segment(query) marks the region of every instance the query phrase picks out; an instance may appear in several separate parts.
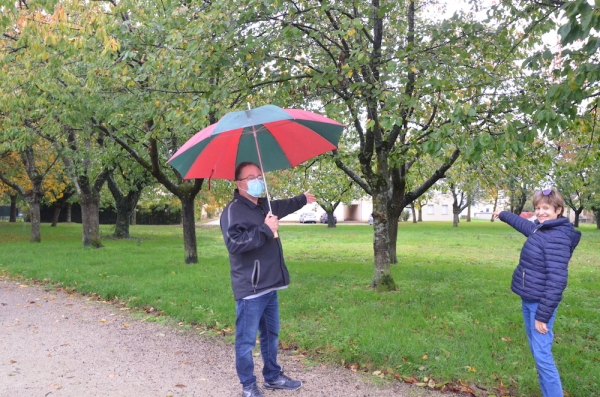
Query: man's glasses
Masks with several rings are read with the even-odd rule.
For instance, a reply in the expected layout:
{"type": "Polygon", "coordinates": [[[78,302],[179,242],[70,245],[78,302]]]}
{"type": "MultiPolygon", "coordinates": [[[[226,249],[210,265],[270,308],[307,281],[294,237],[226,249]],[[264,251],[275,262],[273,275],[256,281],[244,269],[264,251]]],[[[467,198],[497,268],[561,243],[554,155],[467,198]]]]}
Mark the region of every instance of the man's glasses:
{"type": "Polygon", "coordinates": [[[245,181],[243,180],[251,181],[257,179],[263,181],[264,179],[262,175],[260,176],[254,176],[253,175],[243,178],[237,180],[240,181],[245,181]]]}
{"type": "Polygon", "coordinates": [[[536,195],[542,195],[546,196],[550,195],[550,194],[552,191],[552,189],[547,189],[543,190],[536,192],[536,195]]]}

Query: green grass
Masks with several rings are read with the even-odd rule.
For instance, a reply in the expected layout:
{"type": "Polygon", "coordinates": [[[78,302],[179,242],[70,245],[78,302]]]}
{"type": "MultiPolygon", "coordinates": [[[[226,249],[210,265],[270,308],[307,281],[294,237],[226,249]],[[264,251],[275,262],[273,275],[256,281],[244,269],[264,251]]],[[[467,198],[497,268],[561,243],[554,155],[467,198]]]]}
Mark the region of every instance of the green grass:
{"type": "MultiPolygon", "coordinates": [[[[519,298],[510,291],[510,279],[525,237],[500,222],[463,222],[458,229],[446,223],[401,223],[398,235],[398,265],[393,265],[392,274],[399,288],[396,292],[380,294],[369,288],[373,273],[372,228],[364,225],[341,225],[334,229],[318,225],[283,225],[280,232],[292,283],[288,289],[280,292],[282,325],[281,346],[320,360],[406,377],[432,378],[438,383],[473,383],[496,395],[501,384],[509,390],[504,395],[535,397],[540,395],[534,364],[524,335],[519,298]]],[[[0,223],[0,271],[14,277],[33,279],[144,309],[154,308],[164,316],[204,329],[209,328],[230,336],[234,323],[234,304],[230,286],[227,254],[218,227],[203,226],[197,229],[199,265],[184,265],[181,228],[168,226],[136,226],[131,228],[132,240],[104,239],[102,249],[82,249],[80,225],[42,226],[42,244],[29,244],[29,224],[0,223]]],[[[600,259],[600,231],[588,226],[582,226],[583,238],[570,264],[570,280],[556,320],[554,353],[565,389],[571,396],[593,396],[600,388],[600,259]]],[[[103,235],[110,235],[111,227],[102,227],[103,235]]]]}

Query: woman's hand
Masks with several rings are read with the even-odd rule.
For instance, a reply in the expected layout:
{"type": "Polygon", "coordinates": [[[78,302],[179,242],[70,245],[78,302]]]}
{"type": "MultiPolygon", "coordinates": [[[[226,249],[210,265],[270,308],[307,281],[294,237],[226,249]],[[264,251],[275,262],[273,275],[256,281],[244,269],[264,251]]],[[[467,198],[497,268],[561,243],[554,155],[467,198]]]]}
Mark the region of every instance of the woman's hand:
{"type": "Polygon", "coordinates": [[[546,334],[548,332],[547,325],[547,324],[537,320],[535,320],[535,326],[536,330],[542,334],[546,334]]]}

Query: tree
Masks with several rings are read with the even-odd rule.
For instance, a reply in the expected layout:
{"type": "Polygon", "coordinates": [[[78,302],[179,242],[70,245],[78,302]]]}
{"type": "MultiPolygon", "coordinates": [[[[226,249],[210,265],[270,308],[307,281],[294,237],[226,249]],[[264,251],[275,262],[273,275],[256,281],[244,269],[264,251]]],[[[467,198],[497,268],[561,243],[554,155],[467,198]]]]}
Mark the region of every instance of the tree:
{"type": "MultiPolygon", "coordinates": [[[[6,91],[17,98],[9,103],[12,108],[7,120],[17,127],[22,126],[51,143],[64,165],[65,171],[76,188],[82,208],[83,231],[82,236],[84,246],[101,246],[99,230],[98,203],[100,190],[110,170],[102,167],[102,137],[93,134],[90,123],[95,101],[99,101],[99,96],[88,83],[88,68],[90,56],[102,41],[105,31],[102,27],[105,11],[99,6],[83,6],[73,3],[57,3],[52,10],[40,8],[49,4],[36,3],[31,8],[21,2],[15,16],[18,20],[7,41],[8,55],[3,58],[4,70],[10,71],[9,80],[14,86],[6,91]],[[87,25],[81,25],[79,21],[86,21],[87,25]],[[25,107],[18,105],[25,102],[25,107]]],[[[20,136],[16,142],[23,142],[20,136]]]]}
{"type": "Polygon", "coordinates": [[[178,3],[159,4],[129,1],[114,4],[113,13],[122,20],[112,23],[112,32],[117,42],[113,63],[102,68],[97,75],[108,77],[97,83],[107,86],[113,94],[111,101],[106,101],[94,126],[120,146],[161,184],[181,201],[182,208],[185,263],[197,263],[197,255],[194,212],[195,200],[203,185],[204,179],[184,180],[172,167],[163,165],[186,140],[203,127],[216,122],[223,115],[239,106],[245,107],[250,92],[248,85],[253,76],[246,64],[252,60],[252,54],[241,45],[246,36],[239,25],[240,10],[234,3],[218,2],[195,5],[182,5],[178,3]]]}
{"type": "Polygon", "coordinates": [[[12,163],[10,175],[0,172],[0,180],[17,192],[29,203],[31,231],[30,238],[30,242],[41,242],[41,232],[40,225],[41,221],[40,212],[40,204],[44,196],[44,179],[56,162],[56,158],[42,156],[41,160],[38,152],[44,152],[48,149],[42,145],[33,143],[23,148],[19,153],[11,152],[0,153],[3,161],[6,164],[12,163]],[[27,178],[23,178],[21,173],[13,174],[14,167],[21,168],[24,172],[27,178]]]}
{"type": "MultiPolygon", "coordinates": [[[[268,42],[263,43],[265,62],[265,74],[276,76],[270,81],[280,81],[293,101],[303,96],[314,105],[315,99],[324,104],[328,115],[342,116],[356,136],[357,146],[346,149],[356,152],[360,171],[338,160],[338,164],[374,201],[374,249],[375,263],[373,285],[382,290],[395,288],[389,265],[396,262],[396,245],[398,221],[403,209],[424,193],[449,170],[461,154],[475,162],[482,152],[497,145],[497,140],[486,129],[487,124],[496,124],[508,110],[516,79],[524,77],[512,61],[525,57],[520,50],[525,46],[515,32],[518,27],[501,21],[485,25],[470,14],[455,15],[444,21],[430,19],[426,12],[427,2],[351,2],[347,1],[329,2],[295,1],[269,7],[261,5],[260,20],[251,30],[258,37],[267,29],[268,42]],[[439,167],[432,170],[422,184],[407,191],[407,179],[426,154],[440,159],[439,167]]],[[[502,131],[517,149],[535,136],[534,130],[502,131]]]]}
{"type": "Polygon", "coordinates": [[[327,155],[322,155],[315,159],[307,162],[302,166],[298,167],[297,171],[300,173],[301,185],[316,195],[318,204],[324,209],[327,214],[327,223],[329,228],[336,227],[334,212],[341,203],[345,203],[349,204],[353,201],[359,199],[364,194],[360,188],[343,172],[336,167],[334,160],[334,155],[329,154],[327,155]]]}
{"type": "Polygon", "coordinates": [[[107,182],[108,188],[114,201],[114,205],[117,214],[113,236],[116,238],[129,238],[129,228],[139,199],[144,188],[150,185],[154,180],[149,172],[143,168],[135,161],[130,160],[124,151],[114,161],[112,166],[113,171],[108,177],[107,182]]]}

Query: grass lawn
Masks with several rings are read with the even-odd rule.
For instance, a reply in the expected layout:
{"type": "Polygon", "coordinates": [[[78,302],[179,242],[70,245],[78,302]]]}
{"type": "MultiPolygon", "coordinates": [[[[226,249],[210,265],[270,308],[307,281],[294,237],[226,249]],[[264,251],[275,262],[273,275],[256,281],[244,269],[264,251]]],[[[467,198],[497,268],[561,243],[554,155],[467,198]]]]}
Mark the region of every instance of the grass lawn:
{"type": "MultiPolygon", "coordinates": [[[[391,269],[399,291],[380,294],[369,288],[373,273],[372,227],[364,225],[341,225],[331,230],[323,225],[282,225],[280,233],[292,282],[289,289],[280,292],[282,327],[280,341],[283,347],[318,361],[334,362],[359,370],[382,373],[391,378],[433,379],[438,388],[445,383],[456,385],[476,385],[487,390],[484,396],[541,396],[533,361],[524,335],[519,298],[510,291],[510,280],[525,237],[501,222],[474,221],[454,228],[448,223],[400,223],[398,235],[398,264],[391,269]]],[[[130,240],[103,239],[103,249],[83,249],[81,239],[81,225],[42,226],[42,244],[29,244],[29,224],[1,222],[0,227],[0,274],[37,280],[150,311],[205,331],[209,329],[233,340],[234,303],[230,286],[227,253],[218,227],[202,226],[197,229],[199,265],[185,265],[181,227],[171,226],[133,226],[130,240]]],[[[554,353],[565,390],[571,396],[595,396],[600,388],[600,231],[584,224],[580,229],[584,235],[571,261],[569,283],[556,319],[554,353]]],[[[112,228],[102,227],[103,235],[110,236],[112,228]]]]}

